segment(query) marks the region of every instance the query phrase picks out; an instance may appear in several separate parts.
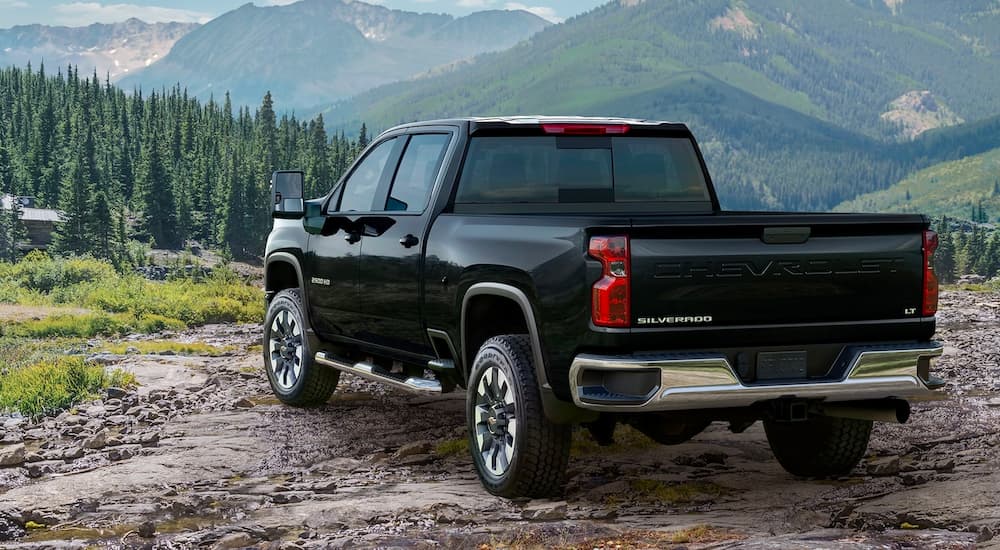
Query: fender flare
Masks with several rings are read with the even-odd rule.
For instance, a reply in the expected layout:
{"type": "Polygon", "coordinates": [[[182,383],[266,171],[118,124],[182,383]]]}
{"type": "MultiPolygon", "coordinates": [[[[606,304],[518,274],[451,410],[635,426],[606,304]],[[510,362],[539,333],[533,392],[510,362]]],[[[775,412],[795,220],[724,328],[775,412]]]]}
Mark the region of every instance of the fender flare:
{"type": "Polygon", "coordinates": [[[298,287],[304,291],[305,289],[302,270],[298,258],[294,255],[288,252],[274,252],[267,256],[265,263],[265,290],[267,286],[267,274],[269,266],[273,263],[280,262],[291,264],[295,271],[298,281],[298,287]]]}
{"type": "Polygon", "coordinates": [[[271,292],[267,290],[267,275],[268,269],[272,263],[282,262],[290,264],[295,271],[298,282],[298,288],[300,289],[302,302],[305,311],[303,312],[306,325],[306,333],[314,350],[320,349],[320,342],[318,337],[312,327],[311,317],[311,311],[309,305],[309,297],[303,276],[303,271],[298,258],[293,253],[279,251],[269,254],[266,259],[264,267],[265,279],[265,293],[268,305],[272,297],[271,292]]]}
{"type": "MultiPolygon", "coordinates": [[[[589,421],[592,413],[560,399],[554,393],[549,382],[545,363],[542,352],[541,341],[533,307],[527,295],[520,289],[510,284],[490,282],[481,282],[472,285],[463,296],[462,302],[460,332],[463,358],[469,353],[466,330],[466,316],[469,300],[475,296],[486,295],[502,297],[514,301],[520,308],[526,323],[532,348],[536,379],[545,413],[551,421],[562,424],[576,422],[589,421]]],[[[471,364],[465,369],[471,374],[471,364]]]]}

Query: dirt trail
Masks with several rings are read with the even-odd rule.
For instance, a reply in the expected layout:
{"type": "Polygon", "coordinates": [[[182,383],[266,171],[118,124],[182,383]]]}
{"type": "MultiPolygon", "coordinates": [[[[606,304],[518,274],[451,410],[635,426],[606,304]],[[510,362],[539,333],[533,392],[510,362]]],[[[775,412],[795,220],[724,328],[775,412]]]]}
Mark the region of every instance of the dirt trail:
{"type": "Polygon", "coordinates": [[[657,547],[686,542],[688,547],[799,548],[972,547],[1000,542],[1000,295],[944,293],[939,336],[948,348],[938,367],[950,398],[917,404],[909,425],[878,425],[866,460],[852,476],[833,481],[800,480],[787,475],[773,459],[759,425],[735,435],[718,423],[686,445],[659,447],[634,432],[619,430],[619,444],[602,450],[578,433],[566,495],[559,501],[505,501],[481,490],[461,442],[464,437],[462,395],[417,399],[345,375],[335,396],[321,409],[299,410],[281,406],[269,395],[258,352],[245,351],[260,338],[255,327],[209,326],[178,338],[234,346],[238,351],[224,357],[101,356],[99,360],[133,370],[143,385],[137,392],[110,395],[102,401],[38,423],[3,418],[1,455],[19,444],[25,445],[25,463],[0,470],[0,544],[6,548],[151,547],[164,548],[261,546],[270,548],[383,547],[475,547],[481,544],[576,545],[591,547],[615,539],[657,547]],[[23,529],[29,522],[46,528],[23,529]]]}

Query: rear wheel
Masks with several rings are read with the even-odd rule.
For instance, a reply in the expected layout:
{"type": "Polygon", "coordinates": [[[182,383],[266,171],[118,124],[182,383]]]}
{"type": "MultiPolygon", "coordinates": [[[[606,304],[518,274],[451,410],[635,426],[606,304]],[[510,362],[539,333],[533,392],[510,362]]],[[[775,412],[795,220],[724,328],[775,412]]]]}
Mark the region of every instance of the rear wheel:
{"type": "Polygon", "coordinates": [[[339,380],[339,371],[316,364],[313,360],[313,352],[305,333],[306,325],[300,290],[288,289],[278,293],[270,303],[265,321],[263,344],[263,353],[267,376],[273,392],[284,403],[296,406],[313,406],[325,403],[334,391],[339,380]]]}
{"type": "Polygon", "coordinates": [[[814,416],[803,422],[778,422],[765,419],[764,428],[771,448],[776,458],[785,470],[795,475],[805,477],[833,477],[849,474],[865,455],[873,423],[869,420],[814,416]]]}
{"type": "Polygon", "coordinates": [[[467,405],[470,451],[481,482],[490,493],[504,497],[547,497],[557,495],[562,491],[569,454],[571,433],[570,427],[549,422],[543,410],[533,364],[530,341],[526,335],[507,335],[492,338],[482,345],[475,358],[470,378],[467,405]]]}

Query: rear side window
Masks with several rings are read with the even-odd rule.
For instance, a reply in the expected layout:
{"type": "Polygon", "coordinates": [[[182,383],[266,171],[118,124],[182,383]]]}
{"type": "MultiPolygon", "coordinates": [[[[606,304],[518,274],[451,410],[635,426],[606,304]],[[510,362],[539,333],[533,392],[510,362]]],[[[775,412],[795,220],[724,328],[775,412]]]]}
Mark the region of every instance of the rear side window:
{"type": "Polygon", "coordinates": [[[458,204],[535,203],[656,202],[706,202],[710,200],[708,188],[692,142],[686,138],[658,137],[627,137],[547,136],[503,137],[475,137],[471,140],[456,198],[458,204]]]}
{"type": "Polygon", "coordinates": [[[419,134],[412,137],[407,145],[393,183],[385,208],[388,211],[419,212],[424,210],[441,166],[450,138],[450,134],[419,134]]]}

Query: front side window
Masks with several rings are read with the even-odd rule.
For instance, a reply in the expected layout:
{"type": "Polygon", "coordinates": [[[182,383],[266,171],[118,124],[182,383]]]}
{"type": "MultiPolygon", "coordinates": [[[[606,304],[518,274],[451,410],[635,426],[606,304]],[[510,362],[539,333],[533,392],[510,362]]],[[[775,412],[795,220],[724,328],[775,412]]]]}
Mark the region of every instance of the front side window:
{"type": "Polygon", "coordinates": [[[456,198],[458,204],[535,203],[688,202],[709,202],[710,198],[707,183],[691,139],[669,137],[499,136],[495,137],[475,137],[471,140],[456,198]]]}
{"type": "Polygon", "coordinates": [[[385,206],[386,211],[421,212],[426,207],[434,183],[440,170],[450,139],[450,134],[422,134],[413,136],[406,147],[385,206]]]}
{"type": "Polygon", "coordinates": [[[362,212],[367,212],[372,210],[376,192],[387,163],[391,155],[397,138],[391,138],[377,145],[361,162],[345,182],[339,210],[341,212],[357,211],[362,212]]]}

